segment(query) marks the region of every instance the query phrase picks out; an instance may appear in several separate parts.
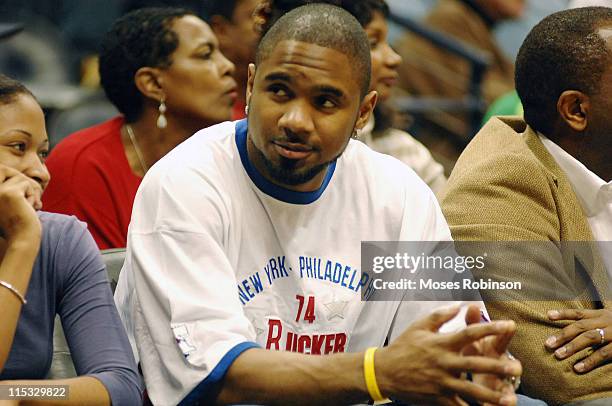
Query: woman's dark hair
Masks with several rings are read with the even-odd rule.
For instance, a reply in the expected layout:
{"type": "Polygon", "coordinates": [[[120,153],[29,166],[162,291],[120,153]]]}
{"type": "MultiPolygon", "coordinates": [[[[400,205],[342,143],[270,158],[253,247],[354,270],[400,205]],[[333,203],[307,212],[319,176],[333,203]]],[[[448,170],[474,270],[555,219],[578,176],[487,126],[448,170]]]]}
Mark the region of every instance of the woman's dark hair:
{"type": "Polygon", "coordinates": [[[207,19],[209,19],[213,16],[217,15],[222,16],[228,21],[233,21],[235,10],[241,0],[209,0],[202,2],[204,5],[204,12],[207,19]]]}
{"type": "Polygon", "coordinates": [[[144,102],[143,96],[137,88],[134,82],[134,78],[137,70],[143,67],[153,67],[168,68],[172,63],[171,56],[178,46],[179,38],[171,28],[175,19],[188,15],[196,15],[189,10],[180,8],[154,8],[150,7],[135,10],[123,16],[116,21],[103,39],[100,48],[99,72],[102,86],[108,98],[125,117],[128,122],[136,120],[142,113],[144,102]]]}
{"type": "Polygon", "coordinates": [[[26,95],[30,96],[35,99],[35,97],[22,83],[7,76],[0,73],[0,104],[2,105],[11,103],[20,95],[26,95]]]}

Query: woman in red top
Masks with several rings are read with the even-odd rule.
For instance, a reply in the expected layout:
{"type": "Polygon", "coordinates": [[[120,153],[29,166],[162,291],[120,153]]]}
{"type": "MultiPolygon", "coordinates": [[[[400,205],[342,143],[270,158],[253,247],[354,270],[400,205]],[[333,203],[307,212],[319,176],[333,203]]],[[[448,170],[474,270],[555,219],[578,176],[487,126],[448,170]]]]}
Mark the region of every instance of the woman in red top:
{"type": "Polygon", "coordinates": [[[133,200],[143,176],[152,165],[177,145],[200,129],[230,119],[233,105],[236,98],[236,84],[232,77],[234,66],[219,50],[217,40],[207,24],[188,10],[173,8],[146,8],[133,11],[118,19],[102,41],[100,56],[100,78],[106,95],[122,115],[100,124],[77,132],[67,137],[54,148],[46,163],[53,178],[43,196],[44,210],[74,215],[86,222],[100,249],[125,247],[133,200]]]}

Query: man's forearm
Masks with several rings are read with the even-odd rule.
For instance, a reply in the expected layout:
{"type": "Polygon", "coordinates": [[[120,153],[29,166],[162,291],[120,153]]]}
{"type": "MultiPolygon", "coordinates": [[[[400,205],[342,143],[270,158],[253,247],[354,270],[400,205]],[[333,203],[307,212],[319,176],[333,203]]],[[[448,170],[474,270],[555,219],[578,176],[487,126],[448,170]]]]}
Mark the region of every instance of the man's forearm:
{"type": "Polygon", "coordinates": [[[287,352],[279,352],[260,349],[252,349],[245,352],[236,359],[228,371],[218,400],[218,404],[238,403],[247,402],[274,405],[351,404],[367,401],[368,396],[363,373],[363,353],[355,353],[324,355],[309,355],[287,352]]]}

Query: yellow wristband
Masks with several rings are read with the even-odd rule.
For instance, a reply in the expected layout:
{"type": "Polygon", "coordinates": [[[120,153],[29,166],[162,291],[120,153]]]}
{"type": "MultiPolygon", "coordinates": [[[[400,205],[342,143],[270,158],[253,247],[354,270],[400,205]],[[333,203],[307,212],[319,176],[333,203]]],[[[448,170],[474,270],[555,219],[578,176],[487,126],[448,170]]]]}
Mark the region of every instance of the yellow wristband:
{"type": "Polygon", "coordinates": [[[375,372],[374,361],[374,355],[378,347],[370,347],[365,351],[364,360],[364,373],[366,385],[369,394],[371,398],[375,401],[382,401],[386,400],[381,393],[377,383],[375,372]]]}

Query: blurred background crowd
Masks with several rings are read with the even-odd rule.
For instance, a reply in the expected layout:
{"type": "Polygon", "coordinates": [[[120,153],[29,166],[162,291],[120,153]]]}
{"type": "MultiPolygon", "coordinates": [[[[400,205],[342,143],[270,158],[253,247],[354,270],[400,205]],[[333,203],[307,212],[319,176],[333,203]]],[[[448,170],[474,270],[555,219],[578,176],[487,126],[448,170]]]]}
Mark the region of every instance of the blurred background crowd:
{"type": "MultiPolygon", "coordinates": [[[[448,175],[461,150],[477,131],[487,114],[520,112],[520,104],[513,90],[513,61],[521,42],[534,24],[548,14],[571,6],[569,0],[521,0],[517,1],[479,0],[389,0],[389,42],[403,59],[390,106],[394,107],[394,127],[406,130],[429,148],[435,159],[443,165],[448,175]]],[[[146,6],[179,6],[191,9],[210,23],[210,6],[206,0],[3,0],[0,4],[0,22],[21,22],[25,27],[22,33],[0,43],[0,71],[25,83],[35,94],[45,110],[52,148],[66,136],[78,130],[106,120],[116,114],[114,106],[106,100],[100,87],[96,56],[101,39],[118,17],[134,9],[146,6]]],[[[236,65],[235,77],[240,85],[246,78],[245,66],[232,58],[241,56],[221,44],[223,53],[236,65]]],[[[252,14],[259,1],[244,1],[247,13],[252,14]]],[[[237,16],[228,15],[229,20],[237,16]]]]}

